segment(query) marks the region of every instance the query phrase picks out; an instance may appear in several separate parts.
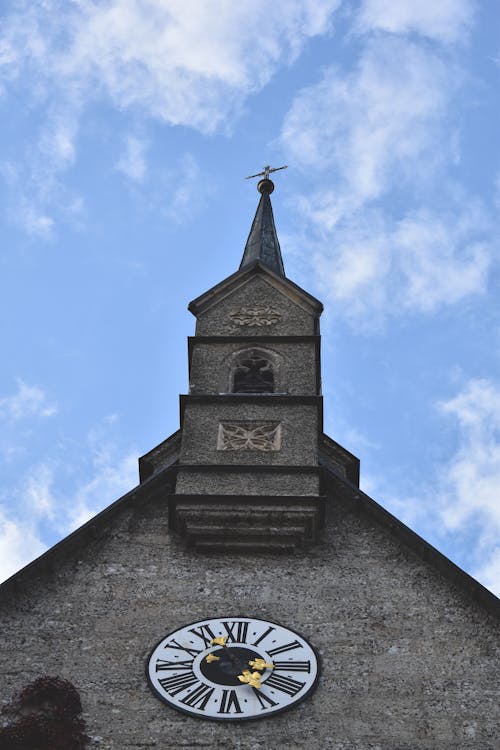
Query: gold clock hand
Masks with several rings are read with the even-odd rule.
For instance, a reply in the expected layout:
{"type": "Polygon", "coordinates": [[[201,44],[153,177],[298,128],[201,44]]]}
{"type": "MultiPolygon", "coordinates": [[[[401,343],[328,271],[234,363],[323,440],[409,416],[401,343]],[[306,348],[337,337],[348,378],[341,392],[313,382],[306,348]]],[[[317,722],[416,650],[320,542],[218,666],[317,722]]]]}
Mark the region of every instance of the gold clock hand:
{"type": "Polygon", "coordinates": [[[206,659],[205,659],[207,663],[211,663],[211,662],[220,660],[220,657],[213,655],[215,654],[210,654],[208,655],[207,655],[206,659]]]}
{"type": "Polygon", "coordinates": [[[250,666],[257,670],[272,669],[274,668],[274,664],[265,662],[263,658],[259,658],[252,660],[248,662],[250,666]]]}
{"type": "Polygon", "coordinates": [[[220,636],[222,637],[217,637],[212,639],[210,642],[211,645],[218,645],[223,647],[226,645],[227,637],[228,636],[220,636]]]}
{"type": "Polygon", "coordinates": [[[261,687],[261,679],[262,675],[258,672],[254,672],[252,673],[248,670],[244,670],[242,675],[238,675],[238,679],[243,683],[248,684],[252,687],[257,688],[257,689],[261,687]]]}

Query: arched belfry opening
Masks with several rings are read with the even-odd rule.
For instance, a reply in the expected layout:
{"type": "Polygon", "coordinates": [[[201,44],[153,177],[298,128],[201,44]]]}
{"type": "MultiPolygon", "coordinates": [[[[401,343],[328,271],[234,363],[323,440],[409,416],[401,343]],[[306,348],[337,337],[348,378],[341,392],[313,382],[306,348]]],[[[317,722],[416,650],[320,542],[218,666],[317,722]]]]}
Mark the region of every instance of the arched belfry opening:
{"type": "Polygon", "coordinates": [[[240,353],[233,364],[231,375],[231,392],[236,393],[274,393],[276,380],[273,363],[271,358],[267,353],[256,349],[252,349],[240,353]]]}

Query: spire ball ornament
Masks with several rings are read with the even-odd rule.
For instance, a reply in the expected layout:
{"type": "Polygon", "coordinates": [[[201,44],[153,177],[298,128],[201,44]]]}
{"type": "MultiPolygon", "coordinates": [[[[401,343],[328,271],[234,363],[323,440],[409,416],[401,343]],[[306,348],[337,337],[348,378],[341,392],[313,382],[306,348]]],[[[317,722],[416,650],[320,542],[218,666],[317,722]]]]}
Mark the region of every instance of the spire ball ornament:
{"type": "Polygon", "coordinates": [[[274,190],[274,183],[269,179],[266,178],[259,181],[257,185],[257,189],[261,194],[265,194],[270,195],[274,190]]]}
{"type": "Polygon", "coordinates": [[[260,180],[257,185],[257,189],[261,194],[265,194],[269,195],[273,192],[274,188],[274,184],[269,178],[269,174],[278,171],[288,168],[287,164],[277,168],[270,167],[270,165],[266,165],[263,169],[263,171],[247,177],[244,179],[251,179],[257,177],[263,177],[264,179],[260,180]]]}

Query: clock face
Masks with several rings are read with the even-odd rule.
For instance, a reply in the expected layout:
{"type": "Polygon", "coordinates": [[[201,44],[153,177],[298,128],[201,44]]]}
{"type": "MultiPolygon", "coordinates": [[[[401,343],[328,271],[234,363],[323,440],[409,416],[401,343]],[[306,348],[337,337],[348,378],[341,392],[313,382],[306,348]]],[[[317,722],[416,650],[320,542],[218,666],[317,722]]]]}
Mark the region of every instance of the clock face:
{"type": "Polygon", "coordinates": [[[282,625],[254,618],[238,617],[220,617],[189,624],[164,637],[151,653],[147,666],[147,677],[153,692],[172,707],[198,717],[219,720],[241,720],[265,717],[290,708],[305,698],[315,687],[318,676],[318,659],[314,650],[302,636],[282,625]]]}

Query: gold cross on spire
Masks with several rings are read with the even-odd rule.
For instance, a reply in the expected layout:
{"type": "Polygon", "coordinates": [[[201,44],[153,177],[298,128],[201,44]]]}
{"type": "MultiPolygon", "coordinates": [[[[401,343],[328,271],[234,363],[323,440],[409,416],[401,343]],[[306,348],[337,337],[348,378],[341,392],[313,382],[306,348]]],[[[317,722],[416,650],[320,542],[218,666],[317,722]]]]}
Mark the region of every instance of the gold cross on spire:
{"type": "Polygon", "coordinates": [[[281,170],[286,169],[287,165],[282,166],[277,168],[273,168],[267,164],[263,169],[263,171],[259,173],[247,177],[244,179],[249,179],[257,177],[262,177],[267,180],[269,178],[269,174],[281,170]]]}

